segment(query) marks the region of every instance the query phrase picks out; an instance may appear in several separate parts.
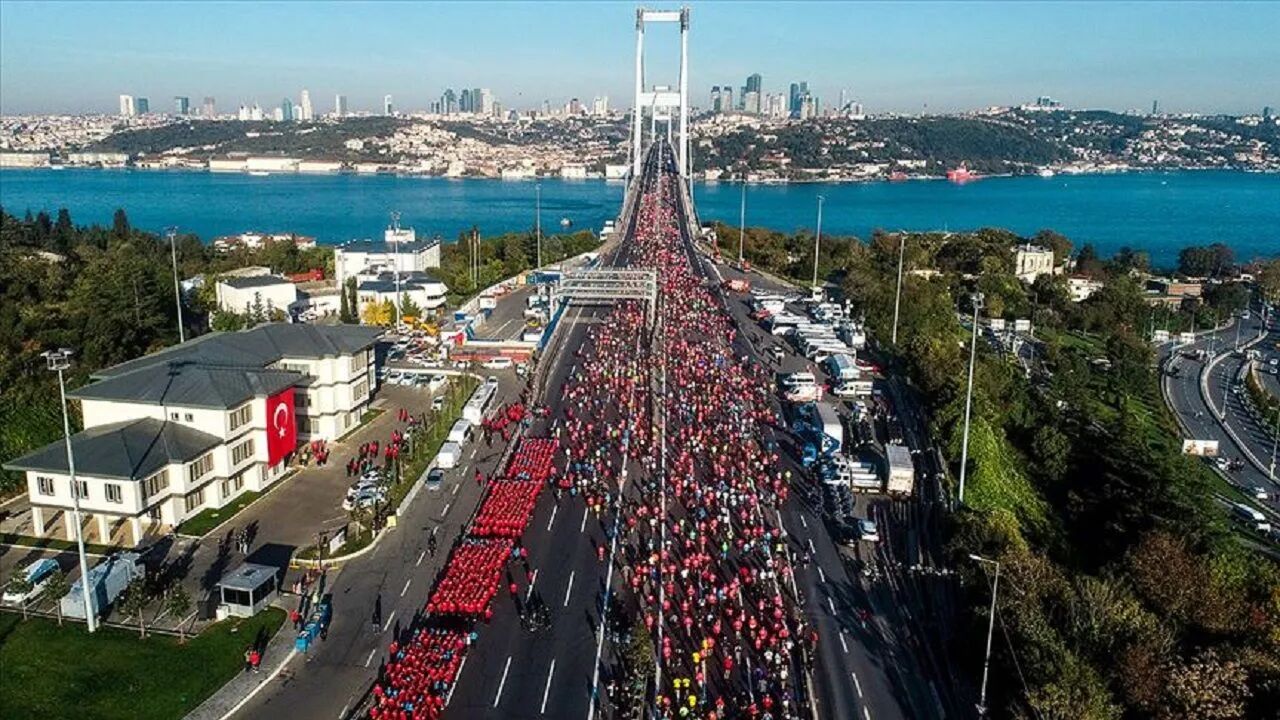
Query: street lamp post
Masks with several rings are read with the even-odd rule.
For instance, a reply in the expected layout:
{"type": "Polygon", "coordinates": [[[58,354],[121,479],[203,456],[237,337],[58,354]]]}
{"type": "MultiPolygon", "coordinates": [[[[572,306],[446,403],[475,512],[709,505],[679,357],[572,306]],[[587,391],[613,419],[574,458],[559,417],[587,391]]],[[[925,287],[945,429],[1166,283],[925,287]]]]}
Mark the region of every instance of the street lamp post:
{"type": "Polygon", "coordinates": [[[1280,442],[1280,405],[1277,406],[1276,418],[1273,433],[1273,445],[1269,470],[1269,479],[1273,484],[1275,481],[1275,471],[1277,456],[1277,447],[1280,442]]]}
{"type": "Polygon", "coordinates": [[[989,617],[989,624],[984,661],[983,675],[980,690],[980,698],[977,708],[979,717],[985,717],[987,710],[985,700],[988,681],[990,660],[1000,572],[1000,563],[974,554],[969,554],[970,559],[985,564],[991,564],[995,566],[995,574],[992,589],[992,594],[989,617]]]}
{"type": "Polygon", "coordinates": [[[182,310],[182,302],[177,264],[176,259],[176,227],[170,227],[167,233],[171,248],[172,268],[174,283],[176,309],[180,343],[185,343],[185,334],[182,310]]]}
{"type": "Polygon", "coordinates": [[[818,205],[817,224],[815,237],[814,254],[813,281],[813,286],[815,293],[818,288],[818,262],[822,223],[822,214],[824,198],[821,194],[817,196],[818,205]]]}
{"type": "Polygon", "coordinates": [[[906,235],[900,235],[900,248],[897,279],[897,287],[895,296],[894,315],[892,331],[892,343],[896,346],[898,329],[900,300],[901,294],[904,262],[906,235]]]}
{"type": "Polygon", "coordinates": [[[536,244],[537,267],[540,269],[542,266],[541,243],[542,238],[541,233],[540,210],[540,183],[535,184],[536,206],[535,212],[536,244]]]}
{"type": "Polygon", "coordinates": [[[64,430],[64,437],[70,482],[78,557],[81,576],[82,597],[88,632],[93,633],[97,628],[97,620],[91,606],[88,569],[84,544],[80,503],[80,494],[76,476],[65,390],[64,371],[70,367],[71,350],[64,348],[58,350],[48,351],[43,354],[47,362],[47,369],[57,373],[60,390],[61,406],[64,430]]]}
{"type": "Polygon", "coordinates": [[[968,386],[966,396],[962,449],[958,495],[959,502],[963,503],[964,494],[967,471],[967,460],[974,378],[976,359],[976,346],[978,331],[978,316],[984,302],[984,297],[982,293],[976,293],[972,296],[973,310],[971,353],[968,371],[968,386]]]}
{"type": "Polygon", "coordinates": [[[740,207],[740,231],[738,261],[740,267],[743,263],[744,255],[745,221],[746,183],[745,174],[742,180],[740,207]]]}

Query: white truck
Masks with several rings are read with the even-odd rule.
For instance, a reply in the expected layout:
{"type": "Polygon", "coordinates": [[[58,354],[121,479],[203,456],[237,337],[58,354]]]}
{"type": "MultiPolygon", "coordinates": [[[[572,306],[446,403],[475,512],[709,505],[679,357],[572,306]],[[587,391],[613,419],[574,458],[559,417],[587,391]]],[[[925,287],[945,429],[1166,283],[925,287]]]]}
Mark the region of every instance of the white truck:
{"type": "Polygon", "coordinates": [[[458,443],[452,442],[447,442],[442,445],[436,457],[435,462],[435,466],[445,469],[451,469],[457,466],[461,458],[462,452],[462,448],[458,443]]]}
{"type": "Polygon", "coordinates": [[[840,384],[845,382],[858,380],[862,372],[855,362],[854,357],[847,354],[835,354],[827,358],[826,365],[828,372],[831,376],[834,384],[840,384]]]}
{"type": "Polygon", "coordinates": [[[909,449],[905,445],[895,444],[887,444],[885,447],[887,463],[887,472],[885,486],[886,492],[892,495],[908,496],[913,493],[915,474],[914,462],[909,449]]]}

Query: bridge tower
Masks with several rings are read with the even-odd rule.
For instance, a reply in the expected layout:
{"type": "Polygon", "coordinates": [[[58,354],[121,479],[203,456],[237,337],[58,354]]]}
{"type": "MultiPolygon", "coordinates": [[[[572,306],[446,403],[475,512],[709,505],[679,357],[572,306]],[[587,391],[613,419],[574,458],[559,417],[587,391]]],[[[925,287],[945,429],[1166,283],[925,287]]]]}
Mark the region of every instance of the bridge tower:
{"type": "Polygon", "coordinates": [[[668,136],[672,135],[673,123],[676,128],[678,170],[682,178],[687,181],[690,173],[688,126],[689,114],[688,91],[688,35],[690,11],[687,6],[677,11],[648,10],[642,7],[636,10],[635,99],[632,117],[632,178],[639,178],[644,154],[645,131],[643,117],[646,111],[650,114],[651,124],[649,132],[651,138],[656,138],[656,125],[658,121],[666,122],[668,136]],[[679,79],[677,89],[673,90],[668,86],[656,85],[646,88],[644,72],[644,37],[646,23],[673,23],[679,22],[681,41],[679,79]]]}

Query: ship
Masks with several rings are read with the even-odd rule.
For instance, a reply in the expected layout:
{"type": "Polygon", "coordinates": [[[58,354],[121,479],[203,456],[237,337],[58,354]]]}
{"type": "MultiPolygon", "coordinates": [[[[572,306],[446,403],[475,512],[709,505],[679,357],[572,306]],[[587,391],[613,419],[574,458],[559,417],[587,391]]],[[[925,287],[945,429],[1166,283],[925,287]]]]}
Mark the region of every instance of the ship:
{"type": "Polygon", "coordinates": [[[949,181],[958,183],[962,183],[978,179],[979,176],[969,170],[963,162],[958,167],[948,170],[946,176],[949,181]]]}

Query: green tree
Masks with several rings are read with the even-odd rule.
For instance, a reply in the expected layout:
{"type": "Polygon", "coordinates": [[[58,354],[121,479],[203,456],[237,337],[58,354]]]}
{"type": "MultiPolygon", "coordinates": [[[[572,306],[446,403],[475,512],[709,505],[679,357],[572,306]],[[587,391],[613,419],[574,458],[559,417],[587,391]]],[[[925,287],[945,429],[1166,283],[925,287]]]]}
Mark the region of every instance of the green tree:
{"type": "Polygon", "coordinates": [[[126,588],[120,601],[122,612],[127,616],[136,617],[140,632],[140,638],[145,638],[145,617],[144,612],[150,601],[147,591],[145,580],[140,577],[130,582],[126,588]]]}
{"type": "Polygon", "coordinates": [[[113,215],[113,226],[112,233],[114,238],[121,241],[128,240],[131,235],[131,227],[125,211],[121,208],[117,208],[113,215]]]}
{"type": "Polygon", "coordinates": [[[179,581],[175,581],[165,596],[165,610],[175,618],[180,637],[180,642],[185,640],[185,628],[183,621],[193,605],[191,595],[179,581]]]}
{"type": "Polygon", "coordinates": [[[61,600],[69,594],[71,590],[71,586],[66,574],[60,570],[55,570],[48,578],[43,595],[44,597],[53,599],[58,625],[62,626],[63,618],[61,600]]]}
{"type": "Polygon", "coordinates": [[[219,310],[214,312],[211,322],[211,327],[214,331],[225,332],[232,332],[244,329],[247,319],[245,315],[227,311],[219,310]]]}
{"type": "Polygon", "coordinates": [[[402,294],[400,310],[403,316],[416,317],[420,317],[422,313],[422,309],[417,304],[409,294],[402,294]]]}
{"type": "MultiPolygon", "coordinates": [[[[35,586],[28,580],[25,573],[20,570],[18,574],[11,578],[9,582],[5,588],[6,592],[11,592],[17,594],[24,594],[30,592],[35,586]]],[[[21,606],[24,621],[28,616],[28,602],[24,599],[21,606]]]]}
{"type": "Polygon", "coordinates": [[[341,289],[340,296],[339,322],[346,324],[352,323],[354,319],[349,298],[349,293],[345,287],[341,289]]]}

